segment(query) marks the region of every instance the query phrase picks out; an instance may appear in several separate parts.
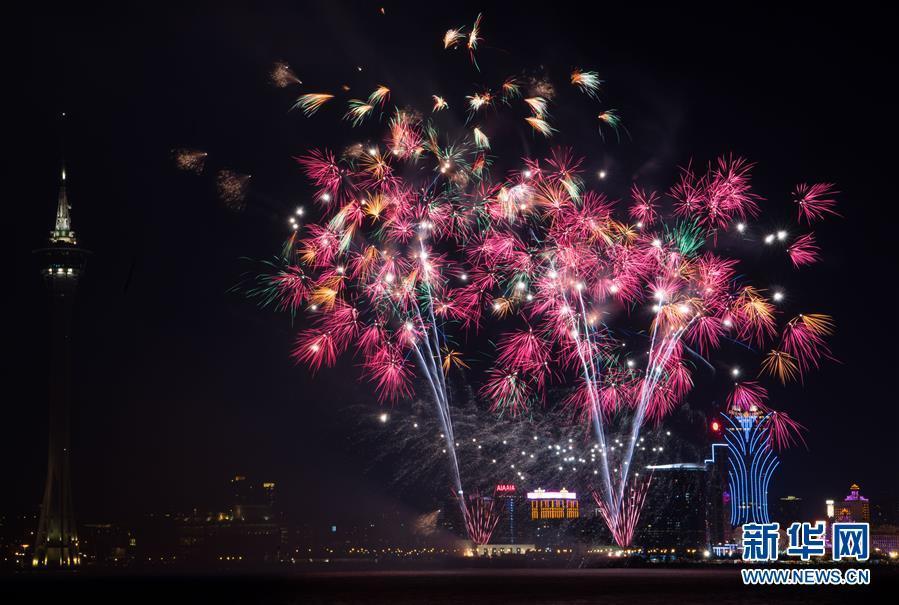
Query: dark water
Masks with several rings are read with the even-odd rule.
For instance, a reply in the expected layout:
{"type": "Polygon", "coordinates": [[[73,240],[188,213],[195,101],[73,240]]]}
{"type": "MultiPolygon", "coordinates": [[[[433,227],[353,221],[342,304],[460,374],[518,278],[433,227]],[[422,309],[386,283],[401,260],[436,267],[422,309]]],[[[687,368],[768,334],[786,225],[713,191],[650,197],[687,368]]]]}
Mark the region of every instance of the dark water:
{"type": "Polygon", "coordinates": [[[717,605],[779,603],[897,603],[899,576],[896,569],[873,568],[871,585],[866,587],[754,587],[741,585],[738,567],[723,569],[653,569],[426,571],[390,572],[384,571],[245,576],[206,575],[194,576],[107,576],[82,574],[77,576],[17,576],[0,579],[0,603],[115,603],[123,605],[134,603],[285,604],[351,603],[463,605],[488,603],[591,604],[652,604],[679,605],[713,603],[717,605]]]}

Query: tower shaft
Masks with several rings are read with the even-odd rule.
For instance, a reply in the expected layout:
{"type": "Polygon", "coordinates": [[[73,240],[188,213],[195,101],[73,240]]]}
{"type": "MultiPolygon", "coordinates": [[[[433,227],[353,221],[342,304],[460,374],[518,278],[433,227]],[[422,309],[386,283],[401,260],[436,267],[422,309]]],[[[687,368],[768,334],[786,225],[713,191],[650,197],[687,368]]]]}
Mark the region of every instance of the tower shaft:
{"type": "Polygon", "coordinates": [[[54,292],[52,303],[52,331],[49,406],[48,464],[33,562],[34,566],[67,567],[77,565],[79,561],[77,531],[75,526],[71,487],[70,444],[70,427],[72,368],[71,359],[73,296],[64,296],[54,292]]]}
{"type": "Polygon", "coordinates": [[[47,474],[32,562],[34,567],[71,567],[80,564],[79,544],[72,505],[70,431],[73,372],[72,364],[73,318],[78,282],[85,264],[88,252],[78,247],[71,224],[64,180],[60,189],[55,227],[50,236],[50,247],[35,252],[42,260],[42,275],[51,297],[51,343],[49,374],[49,425],[47,474]]]}

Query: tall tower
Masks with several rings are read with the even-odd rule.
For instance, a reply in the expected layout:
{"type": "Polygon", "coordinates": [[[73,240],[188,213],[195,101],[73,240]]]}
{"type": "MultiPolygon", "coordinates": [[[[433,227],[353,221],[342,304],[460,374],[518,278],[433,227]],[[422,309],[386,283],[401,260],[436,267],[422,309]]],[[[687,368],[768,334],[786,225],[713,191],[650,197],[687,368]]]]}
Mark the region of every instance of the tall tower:
{"type": "Polygon", "coordinates": [[[728,455],[728,482],[731,511],[731,526],[736,527],[748,523],[769,523],[768,498],[768,487],[773,474],[779,464],[779,460],[772,446],[769,428],[771,416],[754,409],[744,412],[734,409],[727,413],[721,413],[726,422],[724,437],[727,443],[728,455]]]}
{"type": "Polygon", "coordinates": [[[36,567],[71,567],[80,564],[79,546],[72,505],[70,465],[70,419],[72,371],[71,352],[73,329],[73,310],[79,280],[84,269],[89,252],[78,247],[72,224],[66,189],[66,173],[63,165],[59,190],[55,224],[49,238],[49,247],[34,251],[41,261],[41,273],[51,297],[51,362],[47,372],[49,380],[49,443],[47,475],[32,563],[36,567]]]}

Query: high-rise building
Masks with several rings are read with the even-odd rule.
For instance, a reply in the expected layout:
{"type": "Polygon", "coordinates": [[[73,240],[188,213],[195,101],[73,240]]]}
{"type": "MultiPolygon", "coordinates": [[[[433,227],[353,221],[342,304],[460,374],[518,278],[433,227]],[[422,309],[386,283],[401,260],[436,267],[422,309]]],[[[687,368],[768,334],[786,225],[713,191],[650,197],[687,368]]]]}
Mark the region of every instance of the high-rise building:
{"type": "Polygon", "coordinates": [[[522,511],[526,510],[522,502],[516,485],[509,483],[495,485],[494,496],[501,509],[500,520],[493,534],[492,539],[493,543],[514,544],[521,542],[522,534],[522,511]]]}
{"type": "Polygon", "coordinates": [[[73,313],[78,284],[84,269],[89,252],[79,247],[72,224],[66,189],[66,173],[63,167],[59,189],[55,225],[50,234],[48,247],[35,251],[42,263],[41,272],[51,297],[51,362],[48,370],[50,390],[49,403],[48,469],[32,560],[34,567],[70,567],[80,564],[79,543],[73,513],[70,462],[70,418],[72,387],[72,367],[73,313]]]}
{"type": "Polygon", "coordinates": [[[857,522],[870,522],[871,518],[869,500],[860,494],[860,487],[856,484],[852,484],[848,495],[837,505],[836,516],[837,520],[849,520],[857,522]]]}
{"type": "Polygon", "coordinates": [[[802,499],[795,496],[788,496],[779,498],[777,511],[775,519],[783,527],[789,526],[790,524],[801,520],[801,509],[802,499]]]}
{"type": "Polygon", "coordinates": [[[720,518],[720,506],[715,506],[720,500],[720,488],[716,489],[714,479],[716,475],[714,468],[702,463],[673,463],[647,467],[653,474],[652,494],[645,505],[641,516],[640,543],[649,546],[664,548],[681,548],[690,547],[705,548],[718,537],[713,527],[717,511],[720,518]]]}
{"type": "Polygon", "coordinates": [[[560,491],[550,492],[540,489],[527,493],[527,498],[531,506],[531,520],[555,519],[574,519],[579,517],[579,505],[576,493],[568,491],[563,487],[560,491]]]}
{"type": "Polygon", "coordinates": [[[557,491],[548,491],[541,489],[527,492],[526,497],[529,504],[531,523],[528,524],[527,533],[529,537],[528,541],[534,543],[540,548],[559,548],[570,544],[570,537],[568,533],[572,526],[580,517],[580,509],[577,494],[563,488],[557,491]]]}
{"type": "Polygon", "coordinates": [[[770,442],[769,417],[760,411],[748,411],[732,410],[722,416],[726,421],[723,435],[727,445],[728,469],[728,491],[731,509],[731,525],[735,527],[748,523],[768,523],[770,518],[768,506],[768,488],[774,471],[779,464],[779,460],[770,442]]]}

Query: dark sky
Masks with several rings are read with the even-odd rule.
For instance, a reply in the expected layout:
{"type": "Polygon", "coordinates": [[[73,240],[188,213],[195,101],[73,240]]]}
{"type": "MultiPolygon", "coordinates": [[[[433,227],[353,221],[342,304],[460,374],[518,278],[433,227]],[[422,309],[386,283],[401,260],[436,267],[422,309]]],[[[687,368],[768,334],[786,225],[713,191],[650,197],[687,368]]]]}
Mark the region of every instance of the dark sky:
{"type": "MultiPolygon", "coordinates": [[[[76,361],[76,407],[73,434],[75,499],[81,520],[100,520],[130,513],[216,505],[219,489],[234,472],[279,480],[294,511],[325,509],[332,489],[348,499],[368,496],[389,503],[393,495],[381,476],[363,472],[365,454],[354,450],[347,437],[346,403],[367,400],[349,365],[311,378],[287,359],[293,331],[285,317],[262,311],[228,290],[248,267],[240,257],[264,258],[275,254],[285,232],[285,215],[309,193],[290,157],[315,144],[350,136],[333,114],[315,121],[287,112],[292,96],[266,82],[272,61],[287,60],[312,89],[347,82],[366,90],[381,80],[402,85],[441,80],[439,39],[447,28],[472,21],[480,6],[449,3],[386,4],[387,15],[378,14],[379,3],[292,3],[259,8],[214,6],[174,10],[155,6],[40,10],[17,19],[20,39],[13,37],[5,96],[20,106],[5,116],[11,130],[4,216],[6,236],[14,242],[14,278],[7,293],[5,410],[0,428],[0,466],[4,479],[2,510],[13,513],[39,504],[45,472],[48,317],[46,299],[30,251],[44,243],[54,215],[59,157],[58,111],[68,111],[67,158],[75,226],[82,244],[94,252],[81,290],[76,361]],[[183,145],[209,151],[209,165],[254,175],[246,212],[231,213],[216,197],[212,179],[175,172],[169,150],[183,145]]],[[[614,169],[609,181],[623,191],[633,176],[666,184],[674,166],[732,151],[759,162],[755,183],[771,204],[786,202],[795,182],[833,180],[840,188],[842,220],[828,223],[817,232],[826,260],[787,281],[791,295],[836,318],[840,331],[831,343],[839,360],[775,401],[808,426],[808,448],[786,453],[771,495],[796,494],[812,503],[843,494],[852,481],[871,494],[895,493],[897,328],[890,307],[895,298],[894,222],[890,217],[896,136],[894,98],[885,90],[893,72],[884,16],[864,11],[761,9],[745,4],[733,15],[716,8],[609,8],[593,13],[579,4],[543,3],[542,10],[490,4],[485,13],[483,61],[526,66],[597,67],[608,82],[609,100],[624,116],[633,139],[579,149],[614,169]]]]}

